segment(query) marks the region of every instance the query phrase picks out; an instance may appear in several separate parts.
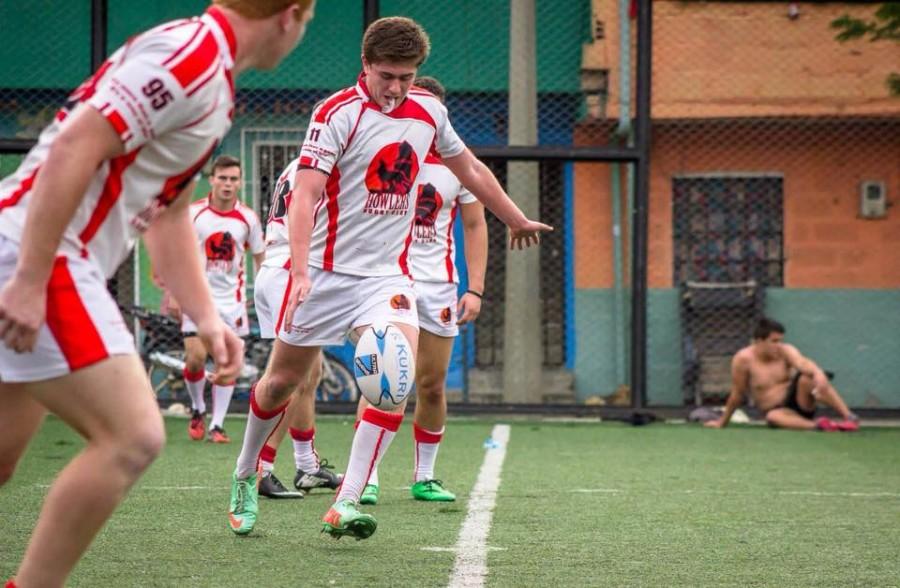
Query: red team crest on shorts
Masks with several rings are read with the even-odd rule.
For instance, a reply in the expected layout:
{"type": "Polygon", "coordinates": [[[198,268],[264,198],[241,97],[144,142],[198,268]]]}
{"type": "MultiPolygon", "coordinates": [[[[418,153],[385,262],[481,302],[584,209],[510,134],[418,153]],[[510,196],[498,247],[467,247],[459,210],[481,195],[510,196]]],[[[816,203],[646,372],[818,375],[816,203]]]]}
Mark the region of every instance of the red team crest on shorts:
{"type": "Polygon", "coordinates": [[[416,211],[414,223],[414,238],[417,243],[432,243],[437,241],[437,233],[435,225],[438,213],[441,209],[443,205],[443,198],[434,185],[429,183],[419,186],[416,204],[416,211]]]}
{"type": "Polygon", "coordinates": [[[396,310],[411,310],[411,305],[409,299],[405,295],[401,294],[397,294],[392,297],[390,301],[391,307],[396,310]]]}
{"type": "Polygon", "coordinates": [[[368,194],[363,211],[368,214],[379,215],[405,215],[409,209],[409,195],[419,170],[419,161],[414,149],[410,143],[404,141],[400,143],[392,143],[382,148],[369,165],[365,179],[368,194]]]}
{"type": "Polygon", "coordinates": [[[450,325],[452,318],[452,313],[450,307],[446,307],[441,310],[440,317],[441,322],[446,325],[450,325]]]}

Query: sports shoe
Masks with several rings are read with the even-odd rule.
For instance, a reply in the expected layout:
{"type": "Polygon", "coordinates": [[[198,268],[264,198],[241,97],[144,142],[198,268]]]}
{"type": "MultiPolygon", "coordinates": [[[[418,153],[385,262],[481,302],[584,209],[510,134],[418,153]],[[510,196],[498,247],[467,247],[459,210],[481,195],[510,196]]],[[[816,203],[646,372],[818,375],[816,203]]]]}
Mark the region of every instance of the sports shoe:
{"type": "Polygon", "coordinates": [[[273,499],[302,499],[305,495],[301,492],[288,490],[276,476],[271,472],[264,472],[259,482],[258,495],[273,499]]]}
{"type": "Polygon", "coordinates": [[[225,444],[230,443],[231,440],[222,428],[218,426],[212,428],[209,432],[208,441],[214,443],[221,444],[225,444]]]}
{"type": "Polygon", "coordinates": [[[375,484],[366,484],[360,498],[360,504],[373,505],[377,504],[379,496],[379,486],[375,484]]]}
{"type": "Polygon", "coordinates": [[[377,521],[372,515],[360,512],[354,502],[350,500],[342,500],[333,504],[323,518],[322,532],[327,533],[337,540],[346,534],[354,537],[358,540],[366,539],[374,533],[377,527],[377,521]]]}
{"type": "Polygon", "coordinates": [[[229,515],[229,525],[234,534],[243,535],[249,534],[255,525],[258,513],[258,477],[256,473],[245,479],[239,479],[233,474],[229,515]]]}
{"type": "Polygon", "coordinates": [[[411,494],[414,499],[422,501],[451,502],[456,500],[456,495],[445,489],[441,480],[427,480],[414,483],[411,488],[411,494]]]}
{"type": "Polygon", "coordinates": [[[859,424],[858,420],[850,419],[835,422],[837,426],[839,431],[846,432],[855,432],[859,430],[859,424]]]}
{"type": "Polygon", "coordinates": [[[840,429],[837,423],[826,417],[819,417],[815,422],[816,428],[821,431],[828,432],[835,432],[840,430],[840,429]]]}
{"type": "Polygon", "coordinates": [[[338,488],[343,480],[343,474],[338,474],[332,471],[335,468],[326,461],[328,460],[322,460],[318,470],[308,473],[298,469],[294,481],[295,488],[307,492],[315,488],[322,487],[326,487],[333,490],[338,488]]]}
{"type": "Polygon", "coordinates": [[[205,414],[194,409],[189,425],[188,431],[190,439],[197,441],[203,440],[206,433],[205,414]]]}

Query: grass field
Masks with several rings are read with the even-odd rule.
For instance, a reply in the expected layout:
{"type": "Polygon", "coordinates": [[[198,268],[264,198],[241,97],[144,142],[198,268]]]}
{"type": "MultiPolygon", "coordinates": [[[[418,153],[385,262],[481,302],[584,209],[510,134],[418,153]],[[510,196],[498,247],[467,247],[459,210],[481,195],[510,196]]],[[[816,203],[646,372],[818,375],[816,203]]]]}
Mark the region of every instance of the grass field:
{"type": "MultiPolygon", "coordinates": [[[[486,587],[564,586],[900,586],[900,429],[866,429],[857,434],[794,433],[755,427],[733,427],[720,432],[673,424],[634,428],[619,424],[559,423],[513,420],[488,542],[486,587]]],[[[239,445],[217,446],[187,441],[185,420],[168,419],[169,444],[162,458],[152,467],[96,541],[71,578],[70,586],[446,586],[450,582],[460,530],[467,513],[468,499],[486,454],[483,445],[496,422],[487,420],[452,421],[438,460],[438,473],[461,499],[446,505],[413,502],[408,493],[412,448],[410,422],[405,423],[381,469],[382,500],[373,510],[379,520],[379,531],[368,541],[332,540],[320,534],[318,521],[330,502],[330,493],[314,493],[301,501],[261,501],[260,523],[250,538],[235,538],[227,528],[228,479],[239,445]]],[[[0,580],[13,574],[47,489],[58,469],[80,448],[81,440],[55,419],[47,421],[10,483],[0,490],[0,580]]],[[[319,422],[317,444],[321,455],[344,467],[353,431],[350,419],[330,417],[319,422]]],[[[292,478],[292,455],[285,443],[276,470],[284,481],[292,478]]],[[[242,420],[230,419],[225,425],[236,439],[243,429],[242,420]]]]}

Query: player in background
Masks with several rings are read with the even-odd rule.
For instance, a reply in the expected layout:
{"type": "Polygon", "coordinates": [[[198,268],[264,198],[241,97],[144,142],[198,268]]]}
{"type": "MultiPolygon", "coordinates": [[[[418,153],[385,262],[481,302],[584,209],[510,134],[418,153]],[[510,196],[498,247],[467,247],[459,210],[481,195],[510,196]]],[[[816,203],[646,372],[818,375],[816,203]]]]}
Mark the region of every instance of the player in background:
{"type": "MultiPolygon", "coordinates": [[[[409,198],[420,166],[433,147],[465,185],[509,227],[513,246],[527,246],[539,242],[539,233],[552,228],[528,219],[508,197],[488,168],[473,156],[453,129],[443,105],[428,92],[407,95],[417,72],[429,52],[428,34],[413,20],[399,16],[376,20],[365,31],[362,49],[363,70],[356,85],[336,93],[314,110],[299,157],[298,170],[277,211],[287,220],[277,237],[282,245],[277,255],[268,255],[256,283],[281,301],[276,340],[268,367],[253,391],[244,442],[233,476],[229,520],[233,532],[244,535],[252,530],[258,517],[256,464],[264,442],[283,416],[287,400],[298,384],[306,380],[322,346],[341,343],[349,331],[358,333],[372,323],[386,321],[401,331],[414,351],[418,342],[418,323],[407,255],[416,211],[409,198]]],[[[354,437],[348,468],[335,502],[323,519],[323,530],[337,537],[346,534],[365,539],[375,531],[375,518],[359,512],[356,504],[373,468],[384,454],[402,420],[402,408],[386,412],[370,407],[364,413],[354,437]]]]}
{"type": "MultiPolygon", "coordinates": [[[[259,454],[259,467],[261,474],[259,481],[259,494],[271,498],[303,498],[303,493],[318,487],[336,489],[342,479],[325,460],[320,460],[315,448],[315,391],[321,378],[323,358],[321,352],[312,365],[309,375],[299,383],[282,419],[266,441],[259,454]],[[295,492],[288,490],[274,473],[274,465],[279,445],[289,432],[291,436],[296,470],[294,481],[295,492]]],[[[261,337],[268,339],[276,339],[276,326],[283,311],[284,287],[289,277],[289,270],[283,267],[286,260],[285,254],[286,222],[285,209],[291,189],[291,181],[297,173],[298,160],[293,160],[281,173],[273,191],[267,228],[267,257],[278,262],[267,266],[262,283],[257,280],[254,296],[261,337]],[[269,287],[272,282],[279,284],[279,288],[269,287]]]]}
{"type": "MultiPolygon", "coordinates": [[[[416,400],[413,425],[414,445],[414,465],[411,495],[415,500],[447,502],[457,499],[434,474],[437,453],[445,430],[447,410],[445,383],[454,341],[460,325],[475,321],[481,310],[488,250],[487,226],[482,205],[441,162],[435,154],[429,154],[421,168],[414,191],[416,198],[416,211],[410,257],[420,327],[416,376],[416,400]],[[468,290],[458,299],[459,274],[455,262],[456,244],[453,237],[454,224],[459,216],[463,224],[464,248],[467,264],[468,290]]],[[[411,94],[425,90],[444,102],[446,93],[442,83],[431,77],[424,76],[416,79],[411,94]]],[[[379,492],[378,471],[374,468],[360,498],[360,504],[377,504],[379,492]]],[[[369,404],[361,395],[358,413],[359,418],[369,404]]]]}
{"type": "Polygon", "coordinates": [[[76,563],[130,488],[161,451],[166,437],[160,412],[132,338],[105,285],[141,234],[155,268],[198,326],[198,334],[216,362],[214,382],[233,380],[242,365],[243,345],[218,316],[200,266],[188,211],[193,179],[229,129],[234,106],[234,77],[250,68],[271,69],[297,45],[313,12],[312,0],[216,0],[203,16],[167,23],[129,40],[72,94],[14,174],[0,182],[0,402],[0,484],[7,481],[47,411],[52,412],[85,438],[85,448],[61,471],[51,487],[14,580],[6,586],[62,587],[76,563]]]}
{"type": "MultiPolygon", "coordinates": [[[[209,179],[211,190],[206,198],[196,201],[189,208],[207,278],[216,308],[223,321],[240,337],[249,336],[245,279],[245,252],[252,255],[255,274],[263,262],[265,248],[261,224],[255,212],[240,201],[241,162],[233,156],[221,155],[213,163],[209,179]]],[[[197,327],[191,317],[181,311],[174,296],[169,296],[169,314],[181,319],[185,353],[184,382],[191,399],[192,415],[188,428],[189,438],[202,441],[206,435],[205,368],[208,353],[197,333],[197,327]]],[[[208,437],[212,443],[226,443],[230,441],[223,426],[234,389],[234,381],[212,384],[212,415],[208,437]]]]}

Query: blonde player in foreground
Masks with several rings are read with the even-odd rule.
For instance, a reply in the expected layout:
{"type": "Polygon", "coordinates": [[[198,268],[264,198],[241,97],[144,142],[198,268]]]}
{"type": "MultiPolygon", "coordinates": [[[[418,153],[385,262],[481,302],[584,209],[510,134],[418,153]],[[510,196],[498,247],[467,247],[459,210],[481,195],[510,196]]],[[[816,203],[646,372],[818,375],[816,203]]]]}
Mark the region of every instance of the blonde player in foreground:
{"type": "MultiPolygon", "coordinates": [[[[442,480],[435,478],[435,465],[439,447],[444,435],[447,413],[445,384],[454,341],[459,332],[459,326],[474,321],[480,313],[484,288],[488,248],[488,237],[483,205],[467,190],[435,154],[429,154],[420,171],[414,192],[416,196],[416,213],[410,256],[420,329],[416,370],[416,400],[413,425],[414,447],[413,483],[410,490],[413,499],[424,501],[449,502],[456,499],[455,494],[445,488],[442,480]],[[459,275],[455,262],[454,224],[458,218],[462,220],[468,289],[458,298],[459,275]]],[[[444,103],[446,91],[437,79],[424,76],[416,79],[412,92],[428,91],[444,103]]],[[[379,496],[378,470],[374,468],[360,498],[360,504],[376,504],[379,496]]],[[[362,415],[369,403],[361,395],[358,416],[362,415]]]]}
{"type": "Polygon", "coordinates": [[[76,563],[128,491],[163,448],[165,435],[160,413],[131,336],[105,284],[128,253],[136,237],[142,234],[157,272],[197,324],[198,334],[216,362],[214,381],[232,380],[242,366],[242,344],[217,315],[200,265],[188,211],[192,180],[230,128],[234,102],[233,77],[250,68],[271,69],[297,45],[313,12],[312,0],[216,0],[204,16],[168,23],[133,38],[74,92],[15,173],[0,183],[0,421],[0,483],[7,481],[47,411],[53,412],[85,438],[87,447],[64,468],[52,485],[15,578],[6,585],[24,588],[63,586],[76,563]]]}
{"type": "MultiPolygon", "coordinates": [[[[412,83],[431,46],[426,33],[417,22],[399,16],[376,20],[365,32],[362,47],[362,72],[355,85],[333,95],[314,110],[299,157],[299,168],[285,197],[281,256],[268,256],[255,284],[282,300],[276,340],[267,369],[254,390],[242,450],[233,473],[229,523],[235,534],[248,534],[254,527],[258,518],[257,461],[264,442],[282,417],[288,398],[300,382],[305,382],[322,345],[341,343],[349,331],[359,332],[375,322],[388,322],[400,331],[413,351],[418,344],[418,322],[408,260],[415,209],[409,198],[421,164],[433,147],[453,173],[510,228],[512,242],[519,247],[538,243],[540,233],[552,227],[529,220],[504,192],[488,168],[471,154],[454,130],[443,105],[429,93],[410,94],[412,83]]],[[[376,520],[356,507],[369,475],[387,449],[402,420],[402,406],[390,411],[367,408],[356,431],[347,470],[335,501],[323,518],[323,530],[336,537],[349,534],[361,540],[375,532],[376,520]]]]}

